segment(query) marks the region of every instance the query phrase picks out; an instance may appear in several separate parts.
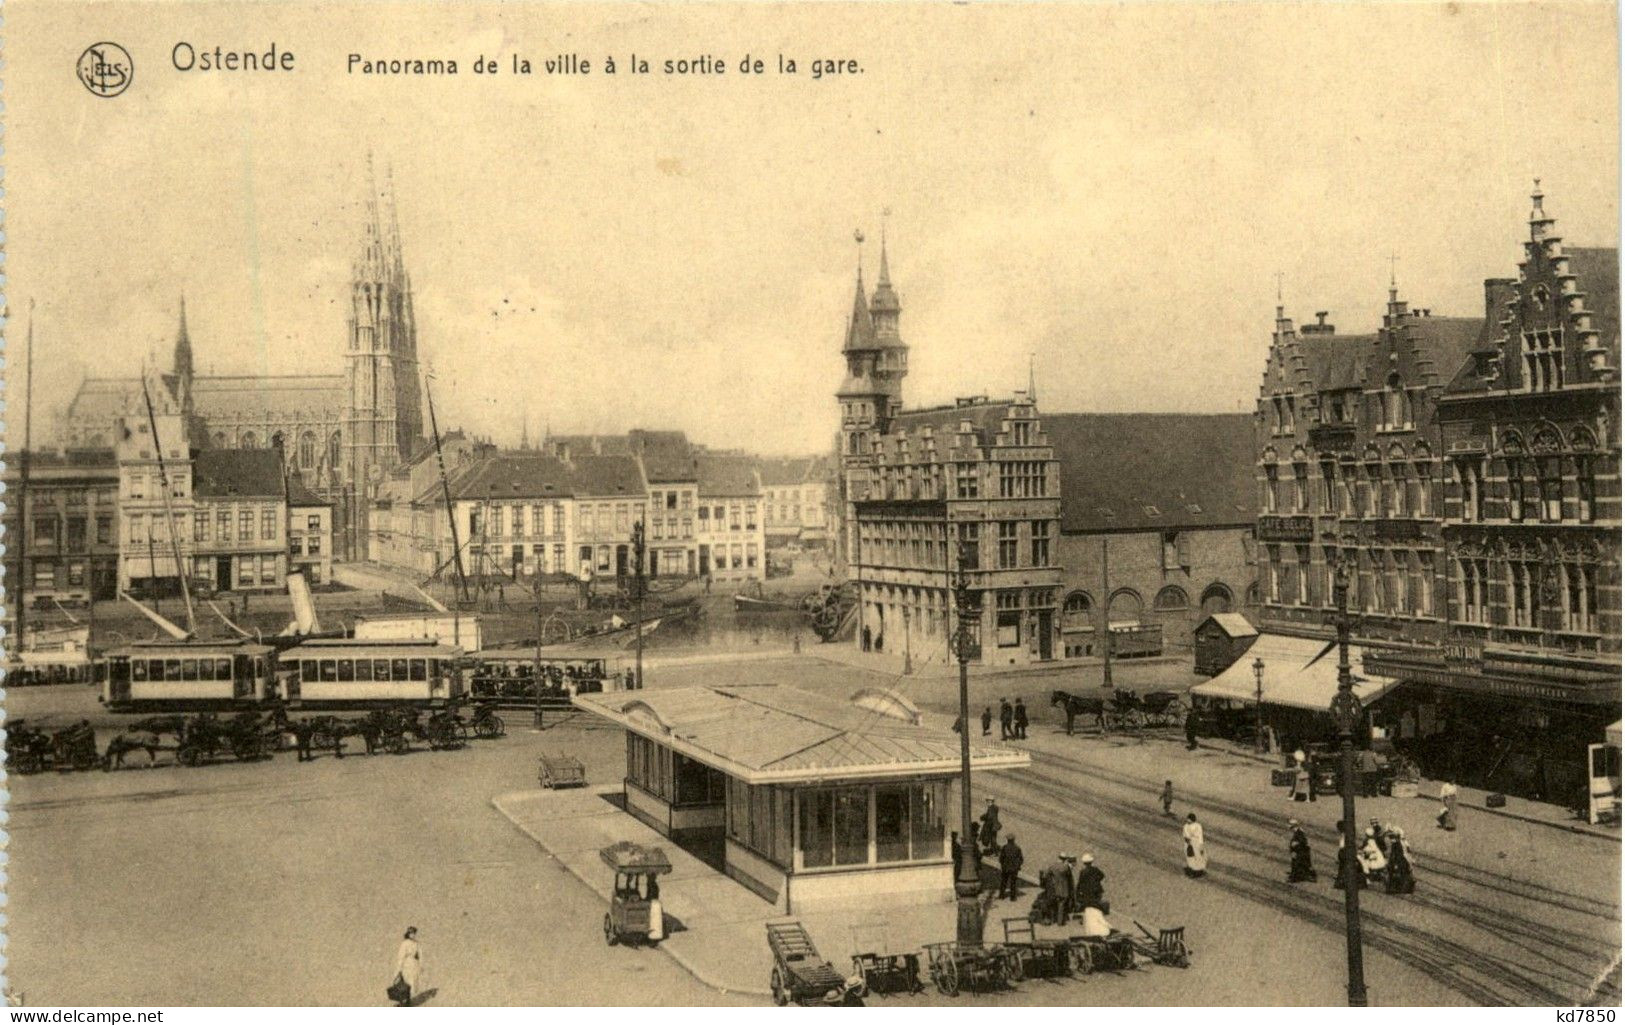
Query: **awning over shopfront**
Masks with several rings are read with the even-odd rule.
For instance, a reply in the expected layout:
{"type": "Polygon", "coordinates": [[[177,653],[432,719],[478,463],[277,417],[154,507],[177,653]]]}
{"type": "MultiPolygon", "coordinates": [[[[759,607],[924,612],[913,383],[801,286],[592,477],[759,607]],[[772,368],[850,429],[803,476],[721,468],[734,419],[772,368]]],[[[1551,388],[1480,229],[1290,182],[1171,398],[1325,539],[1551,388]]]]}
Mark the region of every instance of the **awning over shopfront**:
{"type": "MultiPolygon", "coordinates": [[[[1192,688],[1193,695],[1252,704],[1258,700],[1259,688],[1254,666],[1256,661],[1263,661],[1262,698],[1264,704],[1326,712],[1337,689],[1338,657],[1335,645],[1330,646],[1324,641],[1266,633],[1261,633],[1245,655],[1217,676],[1192,688]]],[[[1397,686],[1400,680],[1371,676],[1361,671],[1363,653],[1359,647],[1350,645],[1350,658],[1356,695],[1364,705],[1369,705],[1397,686]]]]}

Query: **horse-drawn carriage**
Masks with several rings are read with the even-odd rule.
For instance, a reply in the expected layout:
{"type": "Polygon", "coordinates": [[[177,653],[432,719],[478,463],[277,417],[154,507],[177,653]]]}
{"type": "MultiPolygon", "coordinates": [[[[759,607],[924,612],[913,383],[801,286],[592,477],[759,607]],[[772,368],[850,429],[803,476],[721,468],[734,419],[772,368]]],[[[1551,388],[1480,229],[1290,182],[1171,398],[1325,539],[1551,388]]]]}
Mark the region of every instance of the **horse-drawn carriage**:
{"type": "Polygon", "coordinates": [[[37,773],[49,768],[61,770],[93,768],[98,760],[94,729],[84,721],[48,733],[19,719],[7,724],[5,747],[8,771],[23,775],[37,773]]]}
{"type": "Polygon", "coordinates": [[[1142,695],[1131,689],[1116,689],[1081,695],[1062,691],[1052,692],[1052,706],[1060,706],[1067,718],[1068,733],[1072,732],[1078,719],[1093,720],[1099,731],[1132,730],[1148,727],[1169,727],[1181,725],[1183,715],[1183,695],[1176,691],[1155,691],[1142,695]]]}

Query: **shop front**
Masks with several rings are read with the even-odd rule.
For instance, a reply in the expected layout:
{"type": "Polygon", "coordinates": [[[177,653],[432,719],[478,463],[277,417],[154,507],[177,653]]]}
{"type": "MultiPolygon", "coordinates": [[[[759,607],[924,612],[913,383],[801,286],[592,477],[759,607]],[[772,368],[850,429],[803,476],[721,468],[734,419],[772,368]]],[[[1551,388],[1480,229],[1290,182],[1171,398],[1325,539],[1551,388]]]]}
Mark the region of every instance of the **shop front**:
{"type": "MultiPolygon", "coordinates": [[[[627,730],[626,809],[667,836],[721,831],[726,874],[787,912],[855,904],[878,905],[952,897],[950,833],[956,814],[949,785],[960,769],[958,736],[924,727],[912,704],[888,691],[860,690],[845,701],[778,685],[681,688],[626,694],[577,695],[577,706],[620,724],[627,730]]],[[[972,747],[972,770],[1020,768],[1031,763],[1026,752],[979,742],[972,747]]]]}
{"type": "Polygon", "coordinates": [[[1366,664],[1404,681],[1405,687],[1374,722],[1390,732],[1396,748],[1415,760],[1428,778],[1453,780],[1457,784],[1580,808],[1586,805],[1591,771],[1587,745],[1602,742],[1609,726],[1619,720],[1621,705],[1618,672],[1597,671],[1596,666],[1565,666],[1546,654],[1539,657],[1454,645],[1442,649],[1397,649],[1370,653],[1366,664]]]}

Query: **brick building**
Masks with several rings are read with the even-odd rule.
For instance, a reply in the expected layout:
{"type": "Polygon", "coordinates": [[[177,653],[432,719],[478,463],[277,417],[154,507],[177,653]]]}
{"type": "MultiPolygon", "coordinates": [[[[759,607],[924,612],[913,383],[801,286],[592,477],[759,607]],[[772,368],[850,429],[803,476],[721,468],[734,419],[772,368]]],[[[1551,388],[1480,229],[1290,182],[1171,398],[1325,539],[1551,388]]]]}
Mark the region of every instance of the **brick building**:
{"type": "Polygon", "coordinates": [[[13,591],[19,584],[28,605],[78,605],[115,598],[118,560],[118,466],[112,449],[29,452],[26,504],[21,493],[20,453],[8,454],[4,478],[7,495],[4,522],[7,591],[13,591]],[[18,517],[25,503],[27,508],[25,525],[18,517]]]}
{"type": "Polygon", "coordinates": [[[1209,614],[1235,611],[1255,618],[1257,609],[1252,472],[1253,422],[1249,414],[1051,414],[1043,421],[1058,461],[1061,499],[1058,561],[1063,579],[1057,648],[1064,658],[1099,657],[1103,622],[1110,621],[1117,656],[1146,655],[1191,649],[1193,629],[1209,614]]]}

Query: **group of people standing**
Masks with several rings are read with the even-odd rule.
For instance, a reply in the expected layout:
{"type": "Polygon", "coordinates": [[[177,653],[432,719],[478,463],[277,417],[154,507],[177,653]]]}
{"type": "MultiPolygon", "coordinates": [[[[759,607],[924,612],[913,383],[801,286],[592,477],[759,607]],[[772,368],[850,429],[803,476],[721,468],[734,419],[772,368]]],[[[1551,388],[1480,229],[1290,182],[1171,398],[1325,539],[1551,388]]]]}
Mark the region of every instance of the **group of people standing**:
{"type": "MultiPolygon", "coordinates": [[[[1414,867],[1404,830],[1397,826],[1385,826],[1374,817],[1352,855],[1355,862],[1357,885],[1362,888],[1381,883],[1389,894],[1409,894],[1415,891],[1414,867]]],[[[1299,820],[1290,820],[1288,883],[1315,882],[1319,877],[1313,867],[1310,843],[1306,832],[1299,820]]],[[[1331,886],[1338,889],[1344,888],[1350,866],[1351,853],[1346,842],[1345,821],[1339,821],[1337,825],[1339,839],[1337,872],[1331,886]]]]}
{"type": "Polygon", "coordinates": [[[1104,872],[1098,867],[1093,853],[1084,853],[1080,859],[1068,853],[1060,853],[1056,860],[1039,873],[1040,887],[1029,916],[1036,923],[1057,925],[1064,924],[1073,914],[1081,917],[1085,936],[1108,936],[1112,928],[1105,917],[1110,909],[1104,893],[1104,872]]]}
{"type": "MultiPolygon", "coordinates": [[[[1023,700],[1018,697],[1013,705],[1008,698],[1001,698],[999,716],[1001,740],[1026,739],[1029,722],[1027,710],[1023,700]]],[[[993,716],[991,706],[985,706],[981,716],[981,731],[983,736],[990,736],[993,716]]]]}

